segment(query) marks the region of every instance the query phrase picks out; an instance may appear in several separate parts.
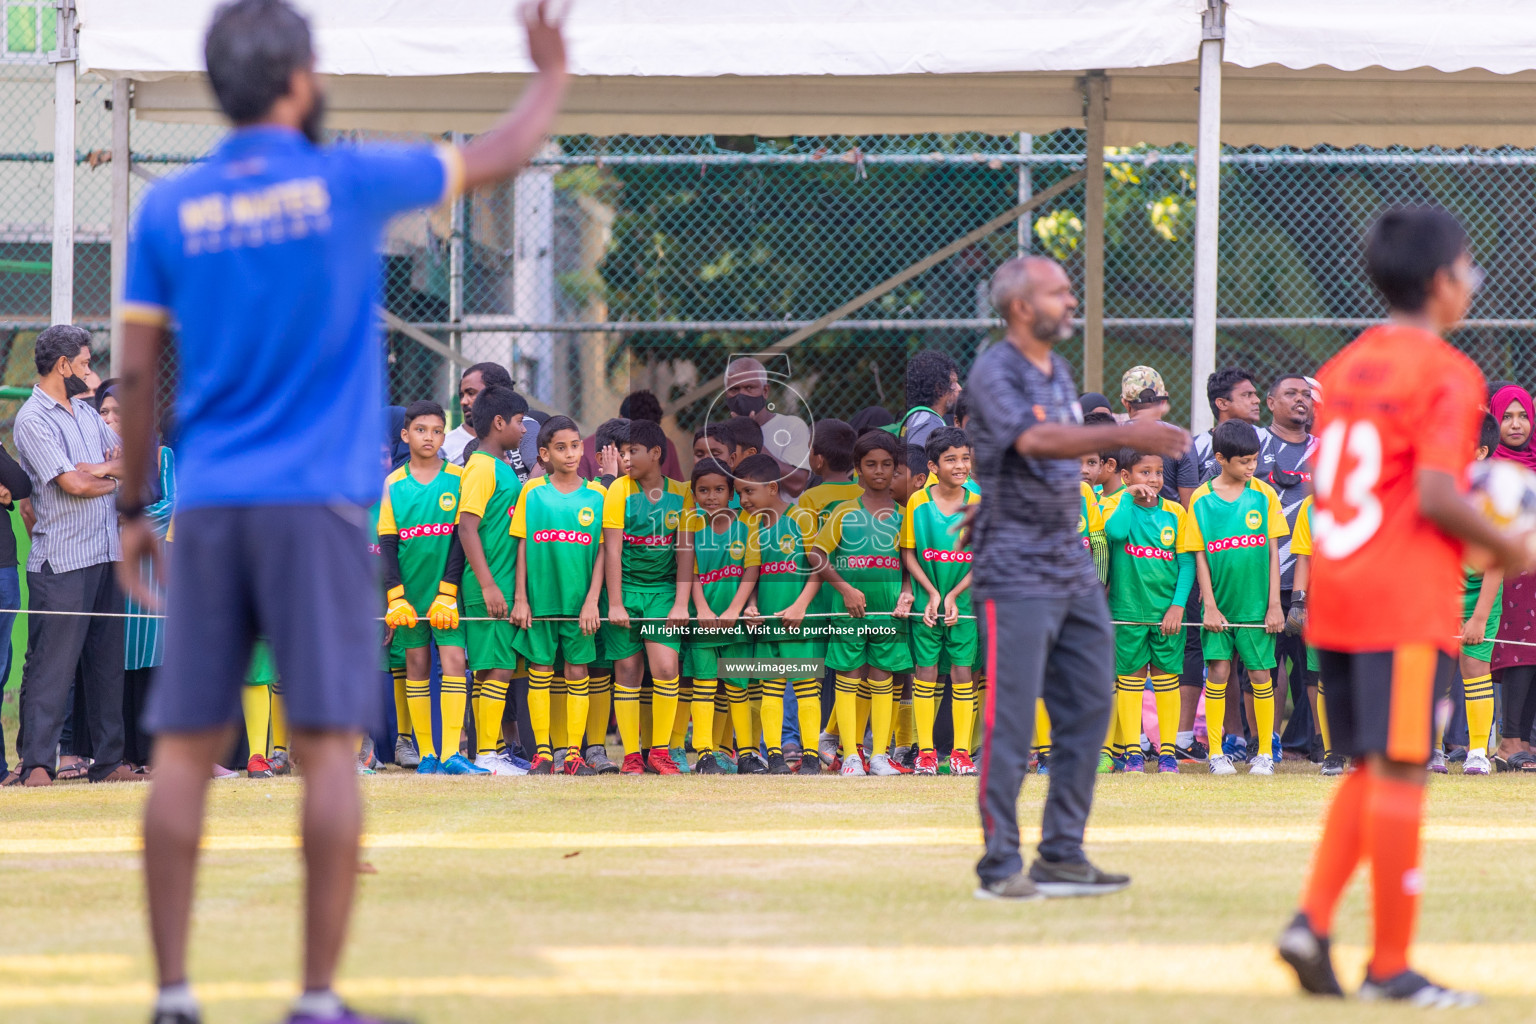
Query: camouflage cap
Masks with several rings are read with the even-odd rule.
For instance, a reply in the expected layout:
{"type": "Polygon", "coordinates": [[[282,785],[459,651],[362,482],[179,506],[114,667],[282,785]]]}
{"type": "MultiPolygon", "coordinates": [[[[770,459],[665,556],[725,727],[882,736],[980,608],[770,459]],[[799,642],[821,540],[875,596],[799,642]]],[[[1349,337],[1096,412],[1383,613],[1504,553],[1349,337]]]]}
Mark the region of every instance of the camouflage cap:
{"type": "Polygon", "coordinates": [[[1158,399],[1167,399],[1167,392],[1162,376],[1154,369],[1147,366],[1134,366],[1122,376],[1121,402],[1128,407],[1133,403],[1147,401],[1142,395],[1149,390],[1158,399]]]}

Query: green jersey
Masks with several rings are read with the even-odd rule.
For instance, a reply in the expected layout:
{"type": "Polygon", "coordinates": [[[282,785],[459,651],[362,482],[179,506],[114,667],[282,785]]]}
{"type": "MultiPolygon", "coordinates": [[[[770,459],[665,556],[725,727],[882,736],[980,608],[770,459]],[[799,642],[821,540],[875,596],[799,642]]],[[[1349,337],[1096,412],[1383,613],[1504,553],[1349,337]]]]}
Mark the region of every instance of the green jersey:
{"type": "MultiPolygon", "coordinates": [[[[480,516],[478,534],[492,578],[509,602],[514,592],[518,539],[508,530],[522,485],[513,469],[503,460],[477,450],[466,463],[460,485],[460,513],[480,516]]],[[[472,567],[466,565],[461,588],[465,607],[484,608],[484,599],[481,584],[472,567]]]]}
{"type": "Polygon", "coordinates": [[[589,590],[601,542],[601,521],[605,497],[604,489],[596,482],[586,483],[569,493],[562,493],[548,476],[534,477],[522,489],[511,521],[510,536],[526,541],[524,552],[527,597],[533,616],[571,616],[578,615],[589,590]]]}
{"type": "MultiPolygon", "coordinates": [[[[909,500],[903,520],[900,546],[913,551],[926,576],[941,596],[946,596],[960,584],[971,570],[972,551],[959,545],[959,528],[964,516],[964,506],[980,503],[979,495],[963,490],[964,504],[950,516],[942,512],[930,485],[913,494],[909,500]]],[[[914,582],[914,614],[926,611],[929,599],[927,589],[914,582]]],[[[971,594],[968,588],[957,597],[956,604],[961,615],[972,614],[971,594]]]]}
{"type": "Polygon", "coordinates": [[[727,528],[721,532],[716,530],[707,513],[694,508],[686,515],[684,528],[692,538],[694,564],[693,568],[710,611],[719,614],[727,609],[736,596],[746,568],[757,566],[757,552],[748,543],[751,527],[737,514],[731,514],[727,528]]]}
{"type": "Polygon", "coordinates": [[[462,467],[444,462],[431,480],[423,484],[412,475],[407,464],[387,476],[379,511],[378,532],[379,537],[395,535],[399,538],[398,556],[405,599],[418,613],[424,612],[435,598],[444,573],[458,515],[462,467]]]}
{"type": "Polygon", "coordinates": [[[664,477],[660,493],[653,498],[644,493],[637,481],[627,475],[617,478],[607,492],[603,508],[602,527],[622,530],[622,584],[626,591],[675,591],[677,575],[676,556],[676,536],[689,492],[689,485],[664,477]]]}
{"type": "Polygon", "coordinates": [[[849,584],[865,595],[867,614],[893,612],[899,595],[903,576],[898,546],[903,518],[900,505],[878,517],[865,507],[863,497],[839,503],[832,511],[815,539],[814,546],[826,553],[834,570],[849,584]]]}
{"type": "Polygon", "coordinates": [[[1187,513],[1179,503],[1161,498],[1155,507],[1142,506],[1122,490],[1108,498],[1103,508],[1109,561],[1108,603],[1113,620],[1142,623],[1159,623],[1170,607],[1186,605],[1195,574],[1193,553],[1178,553],[1177,546],[1187,513]]]}
{"type": "Polygon", "coordinates": [[[765,616],[777,615],[799,599],[810,577],[808,551],[814,543],[817,532],[816,514],[804,508],[791,506],[778,515],[770,526],[761,516],[754,522],[749,538],[749,550],[755,554],[760,573],[755,598],[758,611],[765,616]]]}
{"type": "Polygon", "coordinates": [[[1230,623],[1262,624],[1268,608],[1270,593],[1270,539],[1287,536],[1290,531],[1275,491],[1265,482],[1254,478],[1234,501],[1223,500],[1209,481],[1194,492],[1178,544],[1178,551],[1206,553],[1216,605],[1230,623]]]}

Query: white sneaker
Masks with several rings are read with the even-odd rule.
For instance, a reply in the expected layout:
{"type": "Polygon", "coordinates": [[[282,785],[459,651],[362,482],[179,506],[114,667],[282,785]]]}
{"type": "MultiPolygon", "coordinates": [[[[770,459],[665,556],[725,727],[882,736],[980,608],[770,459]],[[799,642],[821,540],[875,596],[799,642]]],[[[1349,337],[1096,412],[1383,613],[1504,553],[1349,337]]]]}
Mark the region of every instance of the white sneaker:
{"type": "Polygon", "coordinates": [[[844,759],[842,764],[841,773],[844,777],[865,777],[867,774],[864,768],[863,761],[856,750],[853,755],[844,759]]]}
{"type": "Polygon", "coordinates": [[[824,766],[829,766],[839,757],[840,747],[840,738],[823,731],[818,737],[817,752],[824,766]]]}
{"type": "Polygon", "coordinates": [[[237,779],[241,777],[239,773],[226,768],[218,763],[213,763],[211,771],[211,778],[214,780],[226,780],[237,779]]]}
{"type": "Polygon", "coordinates": [[[1238,774],[1229,755],[1212,753],[1208,760],[1210,774],[1224,776],[1238,774]]]}
{"type": "Polygon", "coordinates": [[[869,774],[876,776],[895,776],[904,774],[893,766],[889,755],[881,753],[873,755],[870,759],[870,769],[869,774]]]}
{"type": "Polygon", "coordinates": [[[1254,757],[1250,763],[1249,774],[1257,774],[1271,777],[1274,773],[1272,758],[1268,755],[1259,754],[1254,757]]]}
{"type": "Polygon", "coordinates": [[[521,769],[507,758],[494,752],[478,754],[474,762],[476,767],[484,769],[494,776],[519,776],[528,774],[526,769],[521,769]]]}
{"type": "Polygon", "coordinates": [[[1468,754],[1463,767],[1463,775],[1481,775],[1485,776],[1491,774],[1492,768],[1491,763],[1486,751],[1472,750],[1468,754]]]}
{"type": "Polygon", "coordinates": [[[1428,767],[1429,771],[1436,774],[1448,774],[1448,769],[1447,760],[1443,749],[1436,749],[1431,756],[1428,767]]]}

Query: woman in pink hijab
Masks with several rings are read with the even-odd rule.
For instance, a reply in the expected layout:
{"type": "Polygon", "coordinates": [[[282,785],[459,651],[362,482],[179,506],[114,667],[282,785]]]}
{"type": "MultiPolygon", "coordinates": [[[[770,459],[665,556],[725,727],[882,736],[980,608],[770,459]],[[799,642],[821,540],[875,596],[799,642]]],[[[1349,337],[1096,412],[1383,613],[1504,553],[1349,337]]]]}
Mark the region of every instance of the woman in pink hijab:
{"type": "MultiPolygon", "coordinates": [[[[1502,687],[1503,711],[1499,724],[1500,741],[1493,762],[1501,770],[1536,771],[1536,758],[1531,742],[1536,723],[1536,648],[1495,642],[1490,664],[1495,680],[1502,687]]],[[[1532,443],[1532,430],[1536,415],[1531,395],[1522,387],[1501,381],[1493,386],[1489,411],[1500,427],[1500,442],[1491,457],[1517,462],[1536,472],[1536,447],[1532,443]]],[[[1536,643],[1536,575],[1524,574],[1503,582],[1502,619],[1496,640],[1536,643]]]]}

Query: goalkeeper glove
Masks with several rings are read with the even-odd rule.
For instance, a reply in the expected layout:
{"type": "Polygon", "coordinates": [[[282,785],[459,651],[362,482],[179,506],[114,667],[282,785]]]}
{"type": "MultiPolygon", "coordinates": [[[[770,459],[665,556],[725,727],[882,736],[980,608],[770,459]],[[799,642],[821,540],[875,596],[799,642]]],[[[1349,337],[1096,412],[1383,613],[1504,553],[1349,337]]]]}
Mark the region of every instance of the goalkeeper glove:
{"type": "Polygon", "coordinates": [[[404,598],[404,586],[398,586],[389,591],[387,596],[389,603],[385,618],[386,625],[391,628],[414,627],[417,623],[417,615],[414,609],[404,598]]]}
{"type": "Polygon", "coordinates": [[[459,614],[456,603],[457,587],[453,583],[441,582],[438,594],[430,606],[428,613],[429,620],[434,629],[443,630],[453,630],[459,626],[459,614]]]}
{"type": "Polygon", "coordinates": [[[1307,610],[1305,593],[1298,591],[1293,596],[1291,605],[1286,620],[1284,632],[1291,636],[1300,636],[1304,631],[1307,620],[1307,610]]]}

